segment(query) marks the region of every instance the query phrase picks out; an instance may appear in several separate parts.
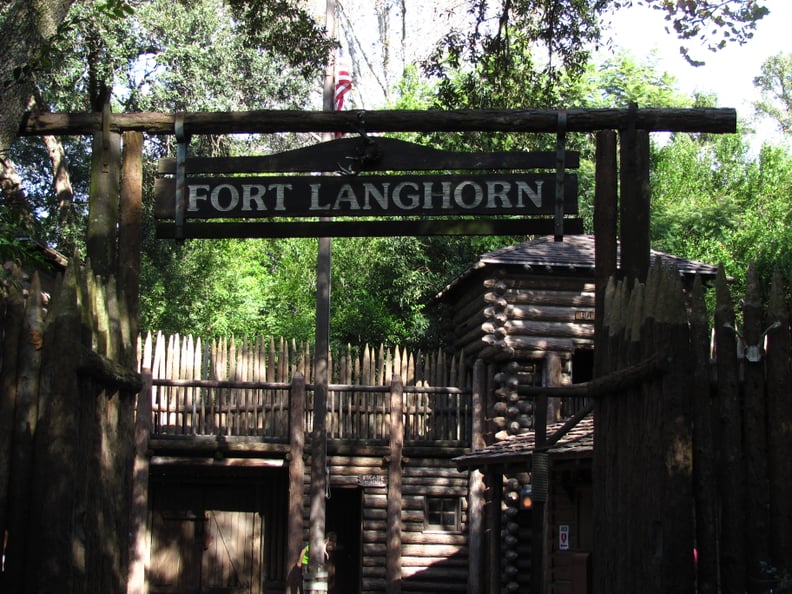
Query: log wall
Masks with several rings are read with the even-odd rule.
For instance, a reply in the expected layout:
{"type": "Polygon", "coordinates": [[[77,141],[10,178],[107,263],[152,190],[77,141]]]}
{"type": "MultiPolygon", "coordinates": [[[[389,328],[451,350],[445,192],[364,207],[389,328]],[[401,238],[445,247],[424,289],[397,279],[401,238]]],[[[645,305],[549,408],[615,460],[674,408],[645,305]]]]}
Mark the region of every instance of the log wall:
{"type": "Polygon", "coordinates": [[[520,274],[501,269],[493,269],[492,273],[482,279],[479,284],[463,293],[458,301],[450,306],[452,334],[455,348],[463,350],[470,355],[478,355],[495,359],[541,359],[548,350],[559,351],[569,355],[577,349],[593,347],[595,300],[595,286],[590,278],[573,274],[560,277],[533,272],[520,274]]]}
{"type": "Polygon", "coordinates": [[[663,361],[663,372],[639,386],[597,399],[595,412],[594,507],[595,592],[632,591],[754,593],[771,591],[792,564],[788,535],[792,527],[792,469],[788,454],[792,449],[792,401],[789,397],[791,359],[788,290],[779,273],[770,287],[763,287],[751,267],[739,317],[722,269],[717,277],[714,325],[710,325],[701,284],[697,282],[688,302],[675,272],[653,267],[645,284],[638,284],[629,292],[623,283],[611,283],[606,293],[605,348],[598,351],[606,371],[615,370],[654,355],[663,361]]]}
{"type": "Polygon", "coordinates": [[[4,442],[0,459],[0,532],[5,534],[0,590],[18,592],[126,592],[126,574],[129,557],[129,515],[134,447],[134,400],[141,383],[130,362],[134,357],[125,302],[112,280],[95,277],[90,269],[71,264],[46,304],[37,275],[24,293],[22,282],[0,288],[0,315],[3,329],[0,368],[3,389],[0,417],[4,442]]]}
{"type": "MultiPolygon", "coordinates": [[[[453,451],[439,456],[432,456],[406,447],[402,481],[401,545],[399,551],[401,559],[401,580],[400,587],[402,592],[466,592],[468,571],[468,472],[459,472],[452,461],[453,451]],[[457,499],[460,506],[460,524],[456,530],[445,531],[427,526],[426,500],[433,497],[457,499]]],[[[382,593],[386,590],[388,498],[388,471],[386,461],[389,451],[389,447],[369,448],[354,455],[334,453],[332,443],[328,460],[329,467],[330,499],[341,489],[358,489],[361,495],[360,556],[360,591],[364,594],[382,593]]],[[[303,509],[304,543],[309,538],[310,473],[306,471],[303,495],[303,509]]]]}

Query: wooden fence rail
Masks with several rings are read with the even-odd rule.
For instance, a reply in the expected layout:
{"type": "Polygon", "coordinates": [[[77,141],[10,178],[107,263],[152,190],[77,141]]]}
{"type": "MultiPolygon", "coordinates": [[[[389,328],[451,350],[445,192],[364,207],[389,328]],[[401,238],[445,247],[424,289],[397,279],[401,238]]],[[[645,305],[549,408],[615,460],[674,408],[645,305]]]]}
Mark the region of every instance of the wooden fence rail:
{"type": "MultiPolygon", "coordinates": [[[[152,369],[152,430],[154,435],[209,435],[231,437],[253,436],[273,440],[287,440],[289,427],[289,402],[291,382],[296,372],[305,375],[307,397],[305,416],[306,431],[313,428],[313,391],[310,345],[270,338],[251,341],[222,338],[207,342],[191,336],[159,336],[141,339],[139,351],[140,367],[152,369]]],[[[342,353],[331,353],[326,426],[330,439],[388,440],[391,384],[394,375],[401,377],[404,388],[403,400],[405,439],[412,441],[450,441],[467,443],[470,439],[471,413],[469,378],[462,366],[462,354],[449,358],[441,351],[433,353],[411,353],[403,349],[374,348],[367,346],[357,349],[348,346],[342,353]]]]}

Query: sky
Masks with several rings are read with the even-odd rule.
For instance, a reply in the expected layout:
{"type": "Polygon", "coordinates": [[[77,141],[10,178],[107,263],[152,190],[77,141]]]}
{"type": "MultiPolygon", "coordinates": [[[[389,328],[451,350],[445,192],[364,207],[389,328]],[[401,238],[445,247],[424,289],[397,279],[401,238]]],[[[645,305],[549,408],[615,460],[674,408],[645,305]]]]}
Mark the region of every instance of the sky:
{"type": "MultiPolygon", "coordinates": [[[[753,79],[760,74],[762,63],[769,57],[781,52],[792,53],[792,33],[789,26],[792,21],[792,0],[765,0],[761,3],[771,11],[759,22],[753,38],[743,45],[731,44],[722,50],[714,53],[701,46],[691,45],[694,58],[706,61],[705,66],[695,67],[688,64],[678,51],[680,43],[674,36],[665,33],[663,17],[660,11],[637,7],[622,11],[614,16],[614,39],[617,46],[628,49],[637,59],[646,55],[655,48],[660,58],[658,68],[670,73],[677,79],[680,90],[687,93],[701,92],[714,93],[718,98],[717,107],[735,107],[739,119],[749,119],[753,114],[751,102],[759,99],[759,93],[753,84],[753,79]]],[[[764,138],[777,139],[779,135],[771,122],[767,121],[757,127],[758,135],[764,138]]]]}

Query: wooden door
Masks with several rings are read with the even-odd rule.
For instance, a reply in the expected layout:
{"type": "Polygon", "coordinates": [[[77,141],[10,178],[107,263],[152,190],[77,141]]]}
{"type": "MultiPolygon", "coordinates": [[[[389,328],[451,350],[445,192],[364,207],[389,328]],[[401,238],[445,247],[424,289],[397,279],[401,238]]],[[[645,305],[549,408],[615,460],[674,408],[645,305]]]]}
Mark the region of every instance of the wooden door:
{"type": "Polygon", "coordinates": [[[167,594],[200,592],[201,574],[202,537],[204,518],[191,512],[169,511],[153,512],[151,529],[152,537],[151,560],[147,574],[151,594],[167,594]]]}
{"type": "Polygon", "coordinates": [[[233,485],[202,484],[174,485],[156,485],[153,489],[153,508],[151,516],[151,557],[147,574],[151,594],[262,594],[268,590],[267,582],[282,572],[267,570],[273,546],[267,542],[274,534],[266,519],[278,511],[265,506],[272,497],[264,497],[261,489],[251,488],[251,484],[233,485]]]}
{"type": "Polygon", "coordinates": [[[263,517],[255,512],[246,512],[219,510],[209,510],[207,514],[204,549],[202,557],[201,574],[202,592],[244,594],[261,594],[264,578],[262,563],[262,533],[263,517]]]}

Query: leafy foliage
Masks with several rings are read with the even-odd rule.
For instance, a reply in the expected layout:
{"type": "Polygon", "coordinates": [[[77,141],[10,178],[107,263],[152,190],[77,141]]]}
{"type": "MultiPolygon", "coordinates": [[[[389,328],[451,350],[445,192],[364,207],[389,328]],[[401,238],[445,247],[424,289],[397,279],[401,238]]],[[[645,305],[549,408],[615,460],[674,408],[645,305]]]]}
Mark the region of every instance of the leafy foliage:
{"type": "Polygon", "coordinates": [[[689,135],[679,135],[654,154],[652,176],[652,244],[659,249],[685,257],[715,263],[723,263],[727,273],[735,278],[737,291],[743,286],[748,264],[755,261],[759,274],[769,280],[775,266],[785,272],[792,268],[792,212],[789,207],[789,197],[792,193],[792,155],[782,148],[769,145],[763,146],[758,156],[752,156],[746,143],[740,135],[726,135],[699,138],[689,135]]]}
{"type": "Polygon", "coordinates": [[[451,30],[436,51],[423,66],[430,75],[445,79],[465,64],[479,65],[490,62],[495,78],[510,79],[514,71],[515,59],[525,58],[525,47],[533,48],[535,70],[544,74],[539,92],[545,97],[545,104],[552,100],[554,87],[562,73],[574,79],[585,70],[592,48],[604,41],[603,29],[610,12],[636,5],[644,5],[664,12],[669,31],[681,40],[680,52],[693,64],[704,64],[692,57],[688,42],[693,40],[705,42],[710,50],[720,49],[730,42],[743,43],[752,36],[757,22],[770,12],[755,0],[705,0],[672,2],[667,0],[500,0],[493,2],[486,0],[467,0],[468,11],[474,16],[475,25],[472,31],[451,30]]]}
{"type": "Polygon", "coordinates": [[[762,98],[754,104],[757,113],[765,115],[776,121],[783,133],[788,134],[792,132],[792,53],[780,53],[767,59],[762,65],[760,75],[754,79],[754,84],[761,92],[762,98]]]}

